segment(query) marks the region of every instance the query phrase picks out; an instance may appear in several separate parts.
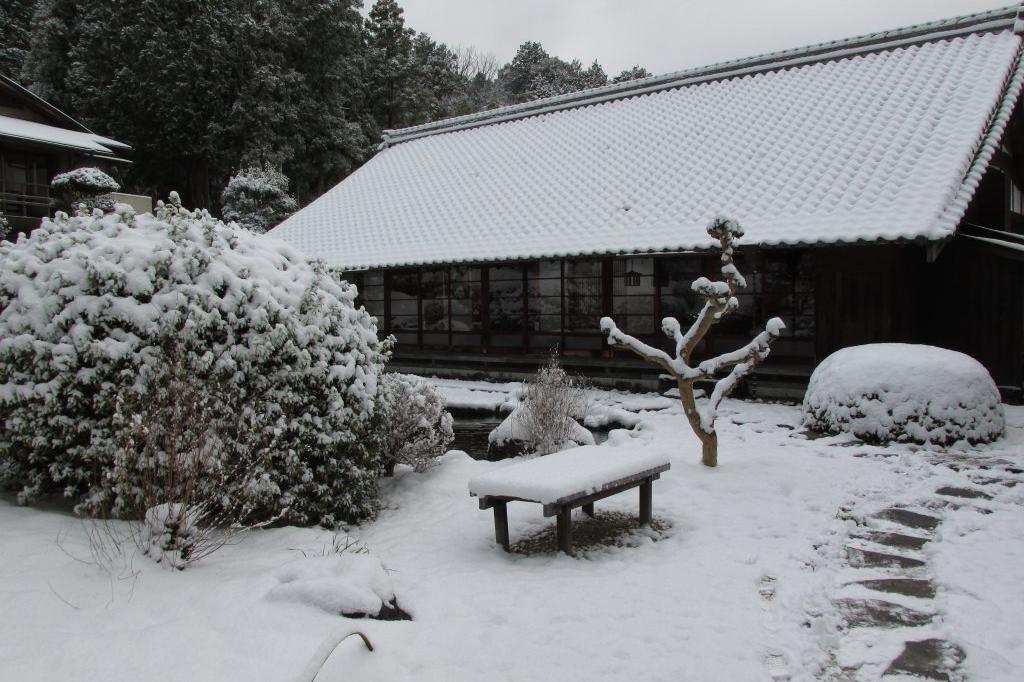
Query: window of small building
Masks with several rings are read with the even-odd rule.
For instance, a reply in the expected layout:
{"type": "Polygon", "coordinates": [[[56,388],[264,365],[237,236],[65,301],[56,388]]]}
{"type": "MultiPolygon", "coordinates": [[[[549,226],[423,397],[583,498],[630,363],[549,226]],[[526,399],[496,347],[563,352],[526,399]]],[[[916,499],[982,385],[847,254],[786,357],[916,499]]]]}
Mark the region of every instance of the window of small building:
{"type": "Polygon", "coordinates": [[[658,265],[659,275],[658,284],[662,317],[675,317],[685,330],[696,318],[703,304],[703,300],[693,292],[691,286],[692,282],[703,274],[703,257],[696,254],[681,256],[673,256],[659,260],[658,265]]]}
{"type": "Polygon", "coordinates": [[[382,271],[369,271],[361,273],[356,283],[359,288],[359,303],[364,306],[367,311],[377,319],[378,331],[383,332],[385,320],[384,281],[384,277],[382,271]]]}
{"type": "Polygon", "coordinates": [[[47,157],[16,152],[5,151],[0,153],[0,209],[7,215],[34,217],[43,217],[49,215],[50,208],[49,191],[49,161],[47,157]]]}
{"type": "Polygon", "coordinates": [[[445,347],[449,345],[449,301],[448,272],[447,268],[424,270],[420,273],[421,315],[423,335],[422,342],[424,346],[437,347],[445,347]]]}
{"type": "Polygon", "coordinates": [[[810,251],[766,250],[761,253],[759,268],[760,326],[773,317],[779,317],[786,325],[783,336],[809,339],[814,337],[815,327],[814,282],[814,260],[810,251]]]}
{"type": "Polygon", "coordinates": [[[394,272],[390,279],[390,330],[395,336],[399,344],[414,347],[418,346],[419,312],[419,275],[416,271],[394,272]]]}
{"type": "Polygon", "coordinates": [[[602,338],[599,328],[599,320],[602,315],[601,262],[597,260],[565,260],[564,264],[565,350],[599,350],[602,346],[602,338]]]}
{"type": "Polygon", "coordinates": [[[453,266],[450,271],[450,315],[451,345],[458,349],[478,349],[482,343],[481,267],[453,266]]]}
{"type": "Polygon", "coordinates": [[[526,264],[528,299],[528,321],[530,349],[534,351],[545,352],[560,345],[562,328],[562,263],[557,259],[526,264]]]}
{"type": "Polygon", "coordinates": [[[628,258],[615,259],[612,264],[612,312],[617,324],[631,334],[649,335],[655,333],[655,292],[654,259],[650,257],[632,257],[628,258]]]}
{"type": "Polygon", "coordinates": [[[525,317],[525,295],[523,269],[521,265],[501,265],[488,267],[488,280],[490,343],[496,347],[522,348],[526,322],[525,317]]]}

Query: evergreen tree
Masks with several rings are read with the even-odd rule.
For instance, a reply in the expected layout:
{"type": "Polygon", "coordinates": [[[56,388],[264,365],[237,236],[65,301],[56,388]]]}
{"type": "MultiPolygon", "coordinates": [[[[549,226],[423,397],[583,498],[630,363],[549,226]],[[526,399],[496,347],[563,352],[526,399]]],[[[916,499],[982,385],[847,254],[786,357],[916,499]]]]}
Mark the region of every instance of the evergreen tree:
{"type": "Polygon", "coordinates": [[[618,83],[650,77],[652,74],[645,68],[638,65],[634,65],[628,69],[625,69],[612,79],[611,83],[618,83]]]}
{"type": "Polygon", "coordinates": [[[74,41],[78,2],[74,0],[40,0],[36,6],[33,14],[29,39],[30,48],[24,58],[21,74],[23,80],[30,84],[33,92],[59,108],[69,110],[71,106],[71,87],[68,79],[71,62],[70,51],[74,41]]]}
{"type": "Polygon", "coordinates": [[[413,65],[412,56],[414,32],[405,26],[402,8],[393,0],[377,0],[371,10],[365,27],[368,64],[368,88],[371,111],[379,126],[386,129],[400,127],[403,123],[403,115],[412,97],[410,90],[413,77],[413,65]]]}
{"type": "Polygon", "coordinates": [[[35,4],[35,0],[5,0],[0,6],[0,73],[19,81],[22,68],[29,45],[30,28],[35,4]]]}
{"type": "Polygon", "coordinates": [[[528,100],[531,92],[548,80],[546,73],[551,58],[539,42],[528,41],[522,44],[511,61],[500,69],[497,79],[501,87],[511,102],[521,102],[528,100]]]}

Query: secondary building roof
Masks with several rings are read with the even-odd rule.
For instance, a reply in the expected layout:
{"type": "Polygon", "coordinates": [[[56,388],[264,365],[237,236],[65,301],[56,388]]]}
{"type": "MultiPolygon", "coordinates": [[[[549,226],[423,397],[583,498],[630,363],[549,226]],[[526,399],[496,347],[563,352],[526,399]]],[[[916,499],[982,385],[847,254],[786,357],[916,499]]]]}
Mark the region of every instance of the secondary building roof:
{"type": "Polygon", "coordinates": [[[746,242],[767,245],[946,238],[955,231],[1008,122],[1024,79],[1021,61],[1023,23],[1011,8],[610,86],[387,133],[381,151],[355,173],[272,231],[275,236],[345,269],[422,264],[699,249],[712,245],[703,228],[718,213],[737,218],[746,228],[746,242]]]}
{"type": "Polygon", "coordinates": [[[103,158],[113,158],[112,154],[123,153],[131,149],[129,145],[97,134],[80,122],[38,96],[9,77],[0,73],[0,103],[14,102],[16,107],[10,114],[0,114],[0,139],[28,142],[60,147],[92,156],[103,158]]]}
{"type": "Polygon", "coordinates": [[[58,146],[94,155],[110,155],[130,150],[129,145],[89,132],[82,132],[8,116],[0,115],[0,138],[4,138],[41,143],[58,146]]]}

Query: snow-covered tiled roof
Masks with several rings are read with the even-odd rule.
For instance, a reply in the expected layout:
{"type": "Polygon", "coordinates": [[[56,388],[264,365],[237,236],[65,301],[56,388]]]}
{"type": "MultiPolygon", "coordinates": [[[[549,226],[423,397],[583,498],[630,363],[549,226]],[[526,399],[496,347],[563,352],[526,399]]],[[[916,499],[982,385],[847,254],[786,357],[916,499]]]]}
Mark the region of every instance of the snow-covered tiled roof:
{"type": "Polygon", "coordinates": [[[109,155],[130,149],[129,145],[89,132],[84,132],[4,115],[0,115],[0,137],[55,145],[95,155],[109,155]]]}
{"type": "Polygon", "coordinates": [[[747,232],[746,242],[766,245],[945,238],[956,228],[1004,130],[1024,80],[1013,8],[612,86],[388,133],[384,150],[334,188],[273,230],[273,234],[334,265],[348,269],[419,264],[696,249],[711,246],[703,227],[715,213],[738,218],[747,232]]]}

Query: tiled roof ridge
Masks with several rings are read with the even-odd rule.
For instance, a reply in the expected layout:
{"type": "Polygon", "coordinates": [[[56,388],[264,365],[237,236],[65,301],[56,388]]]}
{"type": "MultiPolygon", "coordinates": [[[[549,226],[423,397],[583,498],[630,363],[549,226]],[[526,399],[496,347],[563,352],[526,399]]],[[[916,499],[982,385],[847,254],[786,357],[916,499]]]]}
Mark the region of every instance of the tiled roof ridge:
{"type": "Polygon", "coordinates": [[[424,137],[585,106],[611,100],[628,98],[706,81],[723,80],[749,74],[851,56],[964,35],[1010,29],[1024,34],[1024,2],[1001,8],[884,31],[737,59],[670,73],[540,99],[400,129],[384,130],[381,148],[424,137]]]}

